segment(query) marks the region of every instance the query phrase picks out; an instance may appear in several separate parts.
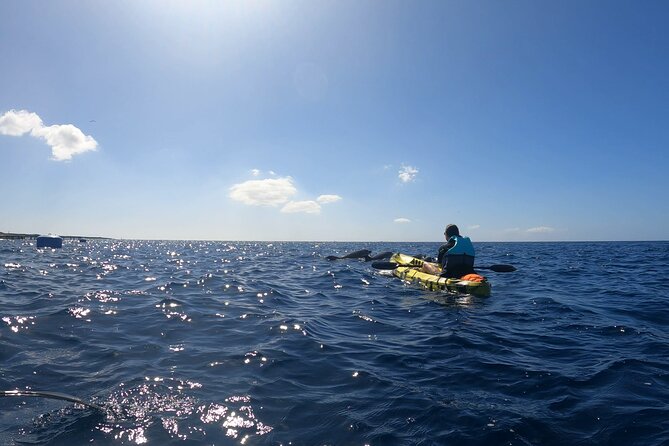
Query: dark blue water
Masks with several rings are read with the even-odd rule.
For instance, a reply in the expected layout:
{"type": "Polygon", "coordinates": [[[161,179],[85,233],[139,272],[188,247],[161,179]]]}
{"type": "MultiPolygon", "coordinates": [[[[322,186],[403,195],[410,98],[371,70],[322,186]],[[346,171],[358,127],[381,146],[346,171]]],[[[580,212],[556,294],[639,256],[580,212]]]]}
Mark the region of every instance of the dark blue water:
{"type": "Polygon", "coordinates": [[[38,250],[28,241],[0,241],[0,390],[23,389],[65,392],[105,406],[104,414],[68,402],[38,398],[0,398],[0,444],[104,445],[137,444],[284,445],[509,444],[514,445],[669,444],[669,242],[628,243],[477,243],[478,264],[508,263],[519,268],[515,273],[487,273],[494,287],[490,299],[434,293],[381,274],[361,260],[328,262],[324,257],[364,248],[433,254],[438,244],[174,242],[114,241],[66,242],[61,250],[38,250]]]}

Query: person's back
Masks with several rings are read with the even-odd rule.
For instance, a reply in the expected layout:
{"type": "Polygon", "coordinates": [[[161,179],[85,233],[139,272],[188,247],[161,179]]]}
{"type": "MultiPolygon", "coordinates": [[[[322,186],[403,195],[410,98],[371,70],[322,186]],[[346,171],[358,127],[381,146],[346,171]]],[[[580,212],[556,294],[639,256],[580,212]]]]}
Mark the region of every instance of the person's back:
{"type": "Polygon", "coordinates": [[[447,226],[444,234],[448,240],[446,244],[440,247],[438,255],[438,261],[442,266],[442,277],[461,277],[467,274],[474,273],[475,250],[469,237],[464,237],[460,235],[458,226],[451,224],[447,226]]]}

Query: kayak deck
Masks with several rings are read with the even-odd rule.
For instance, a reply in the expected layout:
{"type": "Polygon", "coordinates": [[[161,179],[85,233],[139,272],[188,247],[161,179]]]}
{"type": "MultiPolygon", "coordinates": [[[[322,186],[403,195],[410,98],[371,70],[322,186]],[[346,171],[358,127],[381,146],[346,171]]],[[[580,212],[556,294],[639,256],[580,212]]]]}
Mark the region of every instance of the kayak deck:
{"type": "MultiPolygon", "coordinates": [[[[445,291],[453,293],[468,294],[483,297],[488,297],[491,293],[491,285],[486,278],[477,274],[472,274],[464,276],[460,278],[447,278],[421,271],[423,264],[428,262],[405,254],[397,253],[390,258],[390,261],[398,264],[399,266],[393,270],[393,275],[401,279],[414,283],[418,283],[431,291],[445,291]]],[[[439,264],[431,263],[435,266],[440,269],[439,264]]]]}

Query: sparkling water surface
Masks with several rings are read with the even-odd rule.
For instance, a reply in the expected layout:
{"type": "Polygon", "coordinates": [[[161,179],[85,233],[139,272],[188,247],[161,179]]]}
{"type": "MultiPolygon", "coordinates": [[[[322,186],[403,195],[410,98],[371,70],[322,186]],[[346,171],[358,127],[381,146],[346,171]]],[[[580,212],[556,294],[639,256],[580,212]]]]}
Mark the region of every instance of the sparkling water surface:
{"type": "Polygon", "coordinates": [[[669,243],[476,243],[478,265],[511,264],[519,269],[512,273],[485,272],[492,284],[492,297],[485,298],[430,292],[374,270],[369,262],[358,260],[327,261],[324,256],[364,249],[435,255],[438,243],[396,243],[180,242],[111,240],[65,241],[62,250],[36,249],[32,240],[0,240],[0,390],[27,389],[68,393],[104,407],[104,413],[65,401],[23,397],[0,397],[0,444],[195,445],[402,445],[465,444],[470,445],[669,444],[669,294],[665,285],[669,274],[669,243]]]}

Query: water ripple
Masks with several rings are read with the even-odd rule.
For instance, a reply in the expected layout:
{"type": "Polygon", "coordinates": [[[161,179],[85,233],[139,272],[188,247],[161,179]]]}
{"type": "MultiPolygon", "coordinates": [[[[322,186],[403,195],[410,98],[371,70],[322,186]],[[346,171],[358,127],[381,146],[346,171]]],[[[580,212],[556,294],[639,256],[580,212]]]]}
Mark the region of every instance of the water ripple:
{"type": "Polygon", "coordinates": [[[437,244],[198,242],[92,240],[85,244],[67,241],[62,250],[37,250],[27,241],[0,241],[0,384],[3,389],[42,389],[78,395],[106,408],[105,414],[53,400],[0,399],[0,444],[452,444],[661,444],[669,442],[669,347],[667,293],[664,285],[669,257],[669,243],[477,243],[479,264],[510,263],[519,269],[514,273],[489,273],[494,295],[489,298],[432,293],[380,273],[361,260],[326,261],[325,256],[363,249],[434,254],[437,244]]]}

